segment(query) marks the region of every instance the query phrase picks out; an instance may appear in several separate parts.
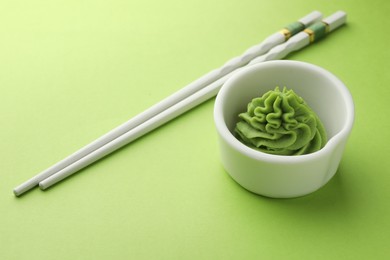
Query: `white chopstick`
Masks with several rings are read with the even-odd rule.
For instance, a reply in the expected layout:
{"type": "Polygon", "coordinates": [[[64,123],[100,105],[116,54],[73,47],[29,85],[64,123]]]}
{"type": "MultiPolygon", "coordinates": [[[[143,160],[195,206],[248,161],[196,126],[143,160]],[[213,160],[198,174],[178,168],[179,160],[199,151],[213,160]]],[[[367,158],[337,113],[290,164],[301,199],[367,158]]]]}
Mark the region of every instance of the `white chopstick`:
{"type": "MultiPolygon", "coordinates": [[[[34,187],[40,182],[58,172],[64,172],[64,169],[69,167],[80,160],[103,147],[107,144],[113,141],[132,130],[137,128],[145,122],[169,108],[215,81],[230,73],[236,69],[245,65],[254,58],[265,53],[275,46],[286,41],[292,35],[298,32],[284,29],[280,32],[275,33],[268,37],[263,42],[248,49],[244,54],[229,61],[222,67],[212,71],[165,99],[111,131],[84,147],[27,181],[18,186],[14,189],[14,193],[17,197],[34,187]]],[[[304,28],[322,18],[321,12],[315,11],[299,20],[298,24],[302,24],[304,28]]]]}

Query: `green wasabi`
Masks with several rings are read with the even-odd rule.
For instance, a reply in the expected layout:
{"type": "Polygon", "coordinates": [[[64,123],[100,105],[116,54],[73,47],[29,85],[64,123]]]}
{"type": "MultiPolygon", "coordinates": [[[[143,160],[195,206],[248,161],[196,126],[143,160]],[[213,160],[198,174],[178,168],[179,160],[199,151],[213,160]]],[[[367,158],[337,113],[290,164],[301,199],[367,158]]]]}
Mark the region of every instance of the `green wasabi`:
{"type": "Polygon", "coordinates": [[[239,121],[236,125],[235,131],[239,140],[250,147],[265,153],[280,155],[300,155],[312,153],[323,148],[327,141],[326,131],[322,123],[319,118],[303,99],[296,94],[293,90],[288,90],[285,86],[281,92],[278,86],[273,90],[269,91],[262,96],[254,99],[248,104],[247,111],[238,115],[239,121]]]}

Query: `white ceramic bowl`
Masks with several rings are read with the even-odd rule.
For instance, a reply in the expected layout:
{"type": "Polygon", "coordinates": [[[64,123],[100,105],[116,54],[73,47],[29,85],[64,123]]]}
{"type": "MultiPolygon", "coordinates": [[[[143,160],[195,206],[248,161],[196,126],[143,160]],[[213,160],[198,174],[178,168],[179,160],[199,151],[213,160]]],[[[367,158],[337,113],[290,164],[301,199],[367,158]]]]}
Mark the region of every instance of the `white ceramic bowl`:
{"type": "Polygon", "coordinates": [[[286,198],[302,196],[317,190],[328,182],[336,172],[342,156],[347,139],[352,129],[354,118],[354,106],[352,98],[346,86],[332,74],[324,69],[307,63],[294,61],[269,61],[246,68],[236,74],[225,83],[217,96],[214,111],[214,118],[218,134],[222,164],[233,179],[246,189],[255,193],[270,197],[281,198],[286,198]],[[307,102],[310,107],[317,113],[324,125],[328,136],[328,140],[325,146],[320,150],[310,154],[294,156],[271,155],[253,149],[240,142],[235,136],[234,131],[235,125],[238,120],[238,114],[246,111],[247,105],[253,98],[261,96],[269,90],[273,90],[276,86],[291,88],[307,102]]]}

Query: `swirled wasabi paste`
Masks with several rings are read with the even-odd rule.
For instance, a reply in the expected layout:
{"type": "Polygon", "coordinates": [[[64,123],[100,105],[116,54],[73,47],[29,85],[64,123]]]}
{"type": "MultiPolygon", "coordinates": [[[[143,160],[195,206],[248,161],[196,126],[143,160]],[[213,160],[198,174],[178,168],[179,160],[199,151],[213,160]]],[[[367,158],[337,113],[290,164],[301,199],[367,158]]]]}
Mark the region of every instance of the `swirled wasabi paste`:
{"type": "Polygon", "coordinates": [[[326,133],[323,125],[319,118],[303,99],[296,94],[293,90],[288,90],[285,86],[281,92],[278,86],[275,90],[269,91],[262,96],[254,99],[248,104],[247,112],[239,114],[239,121],[236,125],[235,131],[242,142],[247,145],[262,152],[279,155],[301,155],[311,153],[321,149],[325,144],[327,140],[326,133]]]}

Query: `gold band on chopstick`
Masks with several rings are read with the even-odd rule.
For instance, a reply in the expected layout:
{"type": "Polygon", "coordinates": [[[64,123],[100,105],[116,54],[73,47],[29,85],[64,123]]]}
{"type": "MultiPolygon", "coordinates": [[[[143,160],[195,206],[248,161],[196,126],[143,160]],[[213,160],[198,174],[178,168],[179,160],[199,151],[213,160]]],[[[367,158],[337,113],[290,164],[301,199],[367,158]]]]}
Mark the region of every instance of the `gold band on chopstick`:
{"type": "Polygon", "coordinates": [[[311,43],[314,42],[315,38],[315,34],[314,31],[308,28],[303,31],[309,35],[309,37],[311,43]]]}
{"type": "Polygon", "coordinates": [[[279,32],[284,35],[285,39],[286,40],[287,40],[292,36],[290,31],[289,30],[284,28],[285,29],[283,29],[279,32]]]}
{"type": "Polygon", "coordinates": [[[330,30],[329,24],[328,24],[324,22],[318,22],[305,29],[304,32],[308,34],[311,43],[312,43],[324,37],[330,30]]]}
{"type": "Polygon", "coordinates": [[[289,38],[302,31],[306,26],[302,23],[298,21],[291,23],[283,28],[280,32],[281,33],[285,36],[285,40],[288,40],[289,38]]]}
{"type": "Polygon", "coordinates": [[[330,32],[330,28],[329,24],[323,21],[322,22],[325,26],[325,32],[326,34],[330,32]]]}

